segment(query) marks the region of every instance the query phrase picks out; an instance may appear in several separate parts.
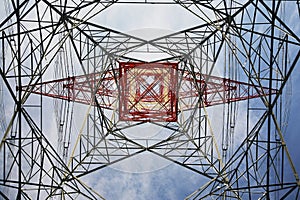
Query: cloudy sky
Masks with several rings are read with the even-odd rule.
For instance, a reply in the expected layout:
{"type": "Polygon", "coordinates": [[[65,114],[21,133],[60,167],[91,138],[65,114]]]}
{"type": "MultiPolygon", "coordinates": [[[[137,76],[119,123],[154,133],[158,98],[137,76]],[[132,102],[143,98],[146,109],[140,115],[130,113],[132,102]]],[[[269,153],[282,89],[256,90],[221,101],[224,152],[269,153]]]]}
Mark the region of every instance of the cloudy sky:
{"type": "MultiPolygon", "coordinates": [[[[138,171],[135,169],[130,169],[133,163],[128,162],[121,166],[114,166],[103,169],[100,173],[93,173],[83,178],[83,180],[94,188],[103,196],[108,199],[182,199],[196,190],[207,180],[191,171],[185,169],[177,165],[159,159],[151,156],[152,162],[146,164],[145,168],[138,171]],[[152,166],[155,162],[160,163],[160,167],[154,167],[154,170],[149,170],[149,166],[152,166]],[[133,171],[138,173],[131,173],[133,171]]],[[[178,6],[163,5],[159,6],[150,5],[146,8],[140,5],[136,5],[129,8],[126,4],[113,6],[104,11],[100,16],[93,19],[95,23],[123,32],[139,36],[147,39],[153,37],[153,33],[162,34],[185,29],[196,25],[200,22],[196,17],[178,6]],[[152,30],[149,36],[149,31],[144,30],[152,30]]],[[[300,109],[300,91],[298,89],[300,78],[300,66],[297,66],[292,76],[292,92],[288,127],[285,134],[287,144],[298,172],[300,172],[300,159],[298,154],[299,150],[300,134],[300,117],[299,113],[300,109]]],[[[5,103],[9,105],[8,99],[4,99],[5,103]]],[[[1,20],[6,16],[2,15],[1,20]]],[[[1,5],[1,9],[5,8],[1,5]]]]}

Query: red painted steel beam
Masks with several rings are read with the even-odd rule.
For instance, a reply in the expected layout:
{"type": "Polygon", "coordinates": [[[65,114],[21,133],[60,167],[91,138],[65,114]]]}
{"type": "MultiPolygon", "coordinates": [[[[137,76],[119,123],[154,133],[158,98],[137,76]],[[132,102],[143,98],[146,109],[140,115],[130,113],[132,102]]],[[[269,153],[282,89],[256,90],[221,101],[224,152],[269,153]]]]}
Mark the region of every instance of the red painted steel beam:
{"type": "Polygon", "coordinates": [[[118,95],[118,90],[115,86],[115,79],[112,71],[108,71],[101,76],[99,73],[92,73],[92,74],[76,76],[59,79],[31,85],[23,86],[20,88],[24,91],[30,91],[31,93],[38,94],[54,98],[66,100],[89,105],[89,104],[96,105],[94,98],[97,97],[101,97],[101,101],[98,102],[100,106],[104,108],[111,109],[116,102],[118,95]]]}
{"type": "Polygon", "coordinates": [[[170,122],[177,121],[177,99],[175,94],[177,89],[177,69],[178,63],[132,63],[120,63],[120,70],[119,68],[120,79],[119,83],[121,90],[120,89],[119,119],[126,121],[166,121],[170,122]]]}
{"type": "MultiPolygon", "coordinates": [[[[95,98],[98,100],[98,105],[103,108],[108,109],[115,109],[119,107],[120,116],[121,120],[142,121],[177,121],[178,103],[193,98],[201,98],[201,103],[198,107],[206,107],[211,106],[265,96],[269,94],[269,88],[263,87],[225,78],[186,71],[179,70],[171,64],[154,65],[149,65],[146,67],[137,67],[137,64],[128,64],[123,68],[110,70],[102,74],[98,73],[71,77],[30,85],[22,86],[22,90],[37,94],[59,99],[67,100],[89,105],[96,105],[95,98]],[[165,78],[166,74],[161,75],[157,74],[160,69],[167,70],[162,73],[173,73],[169,78],[165,78]],[[151,76],[152,78],[149,83],[146,79],[151,76]],[[135,66],[139,70],[131,71],[135,66]],[[156,71],[151,72],[151,67],[156,71]],[[131,87],[135,87],[134,91],[131,87]],[[124,116],[121,116],[123,111],[124,116]]],[[[180,104],[180,111],[192,109],[196,106],[184,103],[180,104]]],[[[272,93],[277,93],[277,90],[272,90],[272,93]]]]}
{"type": "MultiPolygon", "coordinates": [[[[198,73],[192,73],[188,71],[181,71],[182,84],[188,85],[179,90],[179,97],[184,99],[185,98],[202,97],[202,103],[199,107],[207,107],[227,103],[266,96],[269,94],[269,88],[251,84],[243,82],[215,76],[198,73]]],[[[273,89],[272,94],[277,93],[277,90],[273,89]]],[[[187,106],[186,108],[183,109],[189,109],[187,106]]]]}

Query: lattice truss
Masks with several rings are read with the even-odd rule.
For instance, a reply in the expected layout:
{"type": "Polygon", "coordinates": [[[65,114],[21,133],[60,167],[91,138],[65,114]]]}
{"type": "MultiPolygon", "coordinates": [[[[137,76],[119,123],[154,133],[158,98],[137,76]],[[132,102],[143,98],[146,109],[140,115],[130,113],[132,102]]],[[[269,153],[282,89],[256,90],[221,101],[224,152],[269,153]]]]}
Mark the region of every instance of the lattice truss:
{"type": "Polygon", "coordinates": [[[299,199],[300,182],[285,142],[286,86],[295,67],[299,65],[300,47],[299,31],[294,24],[299,22],[299,1],[235,1],[231,0],[199,1],[109,1],[75,0],[71,1],[29,0],[5,1],[7,15],[0,24],[1,64],[0,71],[4,92],[7,125],[1,135],[1,157],[0,196],[4,199],[103,199],[96,189],[84,181],[89,175],[101,173],[101,169],[146,152],[151,153],[193,171],[196,178],[203,179],[203,183],[190,194],[186,199],[299,199]],[[148,6],[175,5],[198,18],[198,25],[184,30],[176,31],[149,40],[144,38],[105,27],[97,22],[97,17],[110,8],[119,4],[148,6]],[[146,125],[161,127],[162,131],[150,138],[132,136],[132,132],[146,125]],[[292,18],[284,17],[284,10],[295,13],[292,18]],[[55,113],[56,121],[52,120],[51,113],[55,113]]]}

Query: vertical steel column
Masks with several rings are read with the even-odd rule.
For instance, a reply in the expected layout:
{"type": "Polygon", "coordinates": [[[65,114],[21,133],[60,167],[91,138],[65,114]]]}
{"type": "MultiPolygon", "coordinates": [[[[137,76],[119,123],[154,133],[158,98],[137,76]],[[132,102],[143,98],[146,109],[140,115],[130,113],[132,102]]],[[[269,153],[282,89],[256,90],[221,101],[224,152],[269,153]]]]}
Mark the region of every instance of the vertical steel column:
{"type": "MultiPolygon", "coordinates": [[[[268,123],[267,143],[267,165],[266,174],[267,172],[266,181],[266,199],[269,200],[270,198],[270,181],[271,177],[270,173],[271,155],[271,141],[272,121],[272,108],[273,110],[272,101],[272,95],[269,94],[268,101],[268,120],[267,125],[268,123]]],[[[272,4],[272,15],[271,32],[271,36],[270,41],[271,39],[270,50],[270,63],[269,68],[270,66],[269,79],[269,91],[272,90],[273,68],[273,63],[274,43],[274,29],[276,16],[274,12],[275,12],[275,1],[273,1],[272,4]]]]}
{"type": "MultiPolygon", "coordinates": [[[[18,190],[17,199],[21,199],[22,183],[22,158],[21,154],[22,146],[22,139],[21,141],[22,135],[22,121],[21,117],[22,113],[21,111],[22,105],[22,90],[18,90],[17,104],[18,116],[18,142],[18,163],[19,161],[18,170],[18,190]]],[[[17,76],[18,82],[18,86],[20,89],[22,85],[21,78],[21,66],[22,68],[21,61],[21,42],[20,17],[20,10],[19,8],[20,4],[20,0],[17,0],[16,10],[17,30],[17,57],[16,55],[17,61],[18,72],[17,76]]]]}

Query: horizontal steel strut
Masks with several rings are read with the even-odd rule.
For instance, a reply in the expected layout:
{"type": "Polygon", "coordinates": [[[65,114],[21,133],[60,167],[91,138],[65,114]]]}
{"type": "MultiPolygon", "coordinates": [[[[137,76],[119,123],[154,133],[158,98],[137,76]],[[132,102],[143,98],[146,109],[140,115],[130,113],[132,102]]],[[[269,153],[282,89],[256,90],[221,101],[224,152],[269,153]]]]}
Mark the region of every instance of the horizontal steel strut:
{"type": "MultiPolygon", "coordinates": [[[[54,98],[66,100],[89,105],[98,106],[105,109],[114,109],[118,108],[120,121],[177,121],[177,113],[192,109],[196,107],[206,107],[249,99],[267,96],[270,92],[269,88],[238,81],[225,78],[182,70],[177,69],[177,63],[120,63],[120,68],[106,71],[105,73],[93,73],[85,75],[76,76],[59,79],[30,85],[22,86],[21,90],[54,98]]],[[[272,94],[277,93],[277,90],[273,89],[272,94]]]]}

